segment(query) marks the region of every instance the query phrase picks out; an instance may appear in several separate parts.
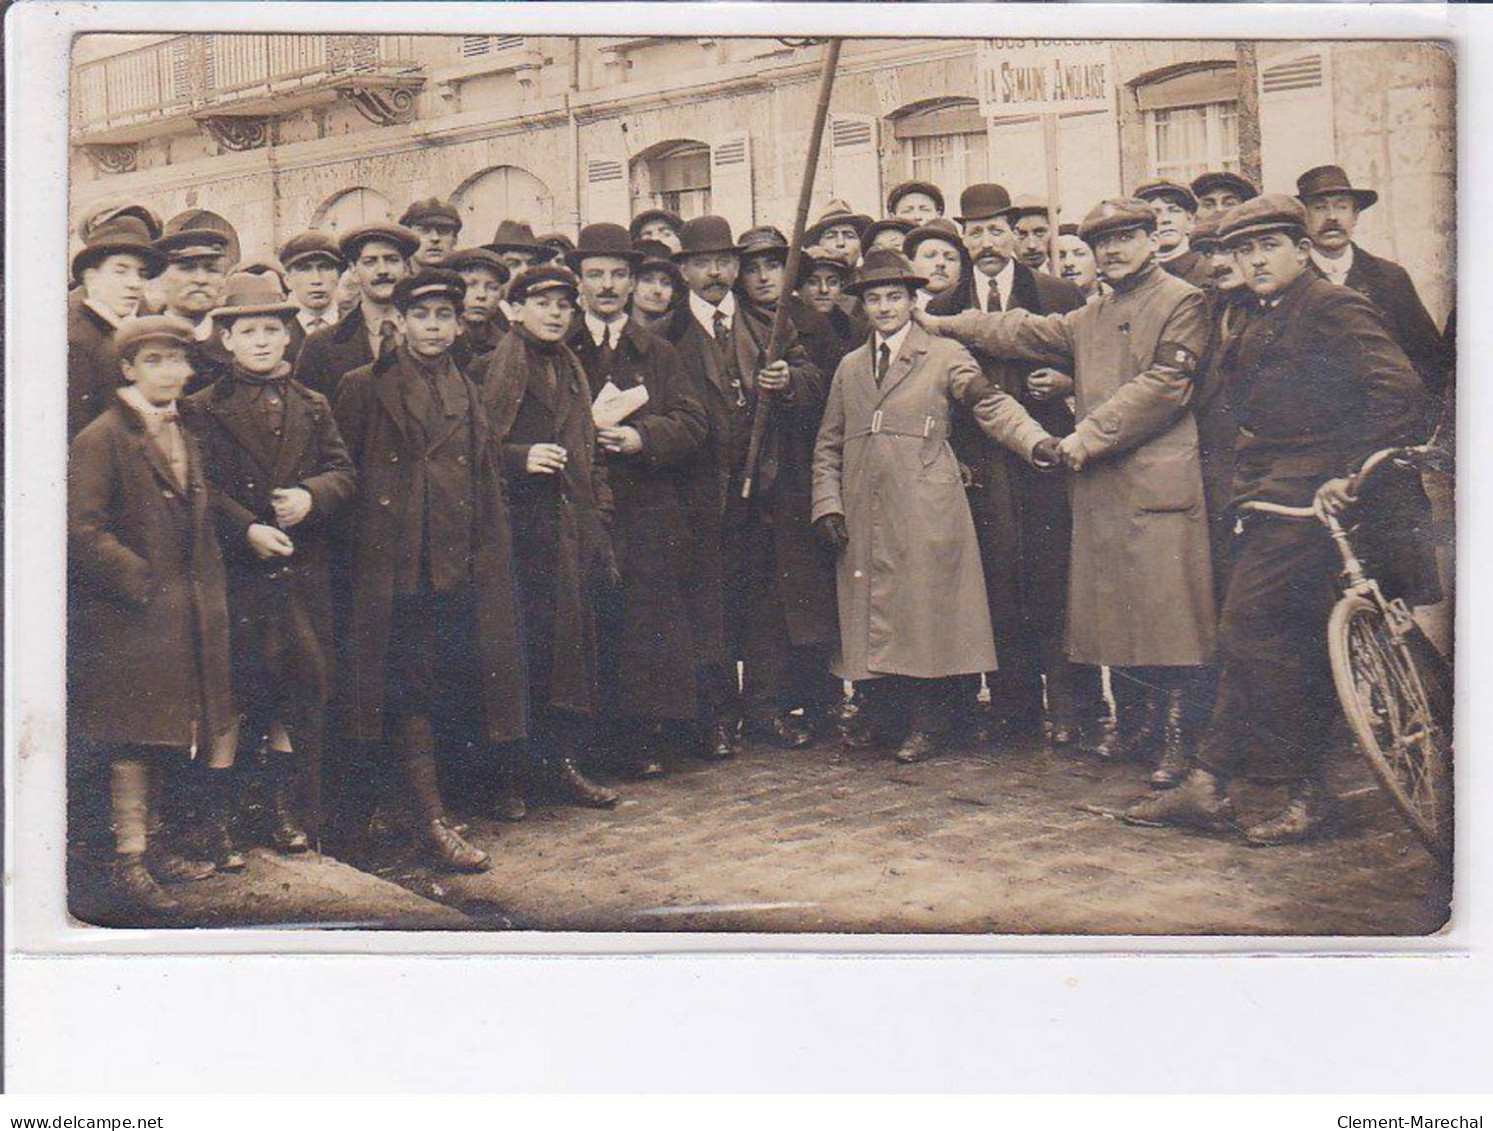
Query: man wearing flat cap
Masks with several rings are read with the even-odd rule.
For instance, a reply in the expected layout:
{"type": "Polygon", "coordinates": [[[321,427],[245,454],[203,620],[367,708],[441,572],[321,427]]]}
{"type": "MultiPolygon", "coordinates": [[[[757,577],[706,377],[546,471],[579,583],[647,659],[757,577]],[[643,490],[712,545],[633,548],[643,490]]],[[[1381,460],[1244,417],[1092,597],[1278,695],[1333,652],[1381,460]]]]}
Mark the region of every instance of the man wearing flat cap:
{"type": "Polygon", "coordinates": [[[1197,202],[1196,223],[1200,225],[1211,216],[1220,215],[1232,207],[1259,195],[1259,189],[1245,177],[1229,171],[1209,171],[1200,175],[1191,182],[1190,189],[1197,202]]]}
{"type": "MultiPolygon", "coordinates": [[[[1315,505],[1342,515],[1353,505],[1348,477],[1376,450],[1416,440],[1424,393],[1412,365],[1385,329],[1371,302],[1350,287],[1334,286],[1311,269],[1306,210],[1292,197],[1269,194],[1236,206],[1223,215],[1218,236],[1233,252],[1254,300],[1234,351],[1233,408],[1241,432],[1236,447],[1231,506],[1255,500],[1292,506],[1315,505]]],[[[1333,728],[1333,690],[1325,633],[1336,593],[1337,553],[1319,523],[1244,512],[1238,515],[1220,629],[1221,669],[1217,699],[1193,769],[1174,790],[1128,809],[1130,823],[1179,825],[1228,832],[1235,817],[1228,792],[1229,779],[1242,778],[1261,786],[1284,787],[1286,802],[1279,811],[1242,829],[1249,844],[1275,845],[1308,839],[1321,831],[1330,805],[1321,775],[1333,728]]],[[[1412,475],[1356,515],[1364,530],[1354,543],[1373,560],[1388,596],[1431,597],[1435,570],[1415,552],[1428,544],[1420,519],[1426,512],[1418,478],[1412,475]]]]}
{"type": "Polygon", "coordinates": [[[290,238],[280,249],[279,261],[285,275],[285,285],[298,309],[295,319],[289,326],[290,340],[285,360],[293,366],[307,337],[317,331],[334,325],[338,319],[336,296],[337,286],[344,264],[337,241],[327,233],[316,230],[308,230],[290,238]]]}
{"type": "Polygon", "coordinates": [[[1195,225],[1199,202],[1188,187],[1166,179],[1157,179],[1143,183],[1135,189],[1134,197],[1150,204],[1157,217],[1157,245],[1156,260],[1168,272],[1201,289],[1207,289],[1209,273],[1201,258],[1190,246],[1190,235],[1195,225]]]}
{"type": "Polygon", "coordinates": [[[1207,331],[1202,292],[1165,272],[1155,261],[1157,215],[1146,201],[1126,198],[1103,201],[1085,217],[1079,235],[1092,246],[1111,291],[1067,313],[967,312],[948,318],[923,315],[929,325],[996,356],[1072,369],[1078,422],[1071,435],[1042,441],[1044,456],[1059,458],[1070,471],[1073,515],[1066,626],[1066,655],[1074,662],[1111,667],[1113,677],[1140,689],[1141,708],[1091,747],[1102,757],[1125,759],[1186,744],[1187,693],[1199,666],[1210,662],[1214,653],[1216,617],[1195,422],[1188,406],[1207,331]]]}
{"type": "Polygon", "coordinates": [[[196,339],[190,351],[194,375],[187,385],[187,395],[201,390],[226,374],[231,367],[231,357],[213,333],[210,313],[221,301],[229,263],[230,237],[219,226],[205,227],[187,226],[196,213],[184,213],[168,222],[161,237],[154,244],[165,260],[156,284],[165,313],[193,324],[196,339]]]}
{"type": "Polygon", "coordinates": [[[461,316],[462,332],[453,350],[453,360],[480,385],[485,378],[488,357],[510,325],[500,306],[512,274],[497,254],[484,247],[458,250],[446,258],[445,267],[460,274],[466,287],[461,316]]]}
{"type": "Polygon", "coordinates": [[[399,224],[414,232],[420,238],[420,245],[410,258],[412,271],[445,265],[444,261],[453,252],[462,227],[461,217],[455,206],[446,201],[432,197],[411,203],[399,220],[399,224]]]}
{"type": "Polygon", "coordinates": [[[668,209],[646,209],[633,217],[629,225],[629,234],[634,242],[652,240],[664,244],[672,253],[680,250],[680,236],[684,222],[678,214],[668,209]]]}
{"type": "Polygon", "coordinates": [[[895,185],[888,193],[886,208],[889,217],[912,221],[915,227],[924,224],[933,219],[945,215],[945,199],[941,190],[931,182],[911,180],[895,185]]]}
{"type": "Polygon", "coordinates": [[[1332,283],[1348,286],[1369,298],[1381,313],[1392,336],[1416,368],[1428,392],[1438,396],[1451,378],[1452,361],[1433,319],[1424,306],[1408,273],[1398,263],[1373,255],[1356,244],[1353,237],[1359,215],[1379,200],[1376,191],[1353,186],[1343,169],[1329,164],[1306,171],[1297,180],[1297,198],[1304,205],[1313,266],[1332,283]]]}
{"type": "Polygon", "coordinates": [[[406,227],[385,223],[375,223],[353,229],[339,239],[339,251],[359,289],[360,303],[334,324],[316,331],[307,338],[295,363],[294,376],[302,384],[335,400],[339,383],[346,374],[394,351],[402,339],[403,319],[394,301],[395,286],[409,274],[409,259],[420,246],[420,237],[406,227]]]}
{"type": "MultiPolygon", "coordinates": [[[[954,412],[952,445],[969,474],[969,498],[979,539],[992,620],[1001,650],[1001,669],[988,674],[990,707],[977,706],[978,681],[969,681],[966,706],[979,734],[989,739],[998,731],[1017,738],[1042,736],[1044,715],[1050,715],[1052,741],[1060,747],[1076,743],[1083,724],[1091,724],[1103,705],[1100,671],[1071,664],[1062,651],[1072,508],[1061,479],[1035,471],[1021,455],[993,444],[971,412],[960,409],[954,412]]],[[[959,218],[965,248],[972,262],[969,283],[943,292],[925,306],[929,314],[952,315],[967,310],[1025,310],[1040,315],[1064,313],[1084,305],[1077,287],[1019,262],[1011,199],[1003,185],[983,182],[961,193],[959,218]]],[[[1067,436],[1075,425],[1067,399],[1072,390],[1071,366],[1046,367],[993,354],[973,344],[971,350],[987,379],[1017,401],[1052,435],[1067,436]]]]}
{"type": "Polygon", "coordinates": [[[148,280],[158,275],[166,258],[152,243],[161,234],[155,216],[142,206],[123,205],[99,211],[86,218],[79,230],[85,245],[72,257],[71,274],[76,287],[68,298],[68,436],[73,437],[112,401],[112,393],[120,384],[122,374],[111,342],[117,329],[137,314],[148,280]]]}

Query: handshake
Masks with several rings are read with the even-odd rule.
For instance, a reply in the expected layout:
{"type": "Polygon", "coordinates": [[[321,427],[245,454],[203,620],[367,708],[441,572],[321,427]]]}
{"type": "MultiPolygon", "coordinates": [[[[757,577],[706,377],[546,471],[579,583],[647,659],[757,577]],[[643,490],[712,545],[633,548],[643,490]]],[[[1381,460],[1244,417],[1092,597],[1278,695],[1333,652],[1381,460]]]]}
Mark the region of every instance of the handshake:
{"type": "Polygon", "coordinates": [[[1071,434],[1060,439],[1052,436],[1045,437],[1034,446],[1032,454],[1032,462],[1039,470],[1052,470],[1062,466],[1073,472],[1082,471],[1087,461],[1087,453],[1076,435],[1071,434]]]}

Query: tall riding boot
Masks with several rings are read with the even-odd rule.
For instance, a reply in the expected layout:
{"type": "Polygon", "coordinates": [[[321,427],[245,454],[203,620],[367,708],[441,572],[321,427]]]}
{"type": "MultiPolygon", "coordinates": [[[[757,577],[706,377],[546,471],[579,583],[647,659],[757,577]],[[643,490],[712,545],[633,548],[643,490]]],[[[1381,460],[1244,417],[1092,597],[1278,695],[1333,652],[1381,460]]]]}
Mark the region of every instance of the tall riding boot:
{"type": "Polygon", "coordinates": [[[309,838],[297,815],[301,791],[298,786],[303,779],[302,766],[303,756],[286,753],[272,754],[271,771],[272,778],[271,839],[274,846],[280,853],[293,854],[304,852],[309,848],[309,838]]]}
{"type": "Polygon", "coordinates": [[[491,866],[488,854],[472,845],[453,829],[446,818],[440,796],[435,755],[428,752],[404,755],[404,765],[406,781],[419,816],[420,829],[418,833],[427,852],[454,871],[484,872],[491,866]]]}
{"type": "Polygon", "coordinates": [[[552,788],[561,799],[575,805],[594,808],[611,808],[619,802],[619,794],[589,779],[578,767],[575,760],[577,743],[577,723],[571,719],[557,718],[551,728],[552,752],[547,756],[548,776],[552,788]]]}
{"type": "Polygon", "coordinates": [[[1118,762],[1135,760],[1154,748],[1161,738],[1163,714],[1162,693],[1156,689],[1147,687],[1142,690],[1140,699],[1123,712],[1117,712],[1116,724],[1113,730],[1105,734],[1090,748],[1092,753],[1101,759],[1118,762]]]}
{"type": "Polygon", "coordinates": [[[247,866],[247,860],[234,844],[233,833],[234,803],[234,781],[231,771],[226,769],[202,769],[206,798],[206,815],[204,823],[208,847],[217,870],[228,872],[243,871],[247,866]]]}
{"type": "Polygon", "coordinates": [[[145,857],[148,841],[148,767],[143,760],[119,758],[113,761],[110,768],[110,802],[111,824],[115,842],[115,852],[111,868],[110,881],[116,895],[126,906],[152,914],[162,914],[176,909],[179,905],[160,888],[146,866],[145,857]]]}
{"type": "Polygon", "coordinates": [[[1161,714],[1162,728],[1160,756],[1156,768],[1149,778],[1152,788],[1167,789],[1175,787],[1187,773],[1192,763],[1191,752],[1188,746],[1188,710],[1185,687],[1168,687],[1163,693],[1161,714]]]}

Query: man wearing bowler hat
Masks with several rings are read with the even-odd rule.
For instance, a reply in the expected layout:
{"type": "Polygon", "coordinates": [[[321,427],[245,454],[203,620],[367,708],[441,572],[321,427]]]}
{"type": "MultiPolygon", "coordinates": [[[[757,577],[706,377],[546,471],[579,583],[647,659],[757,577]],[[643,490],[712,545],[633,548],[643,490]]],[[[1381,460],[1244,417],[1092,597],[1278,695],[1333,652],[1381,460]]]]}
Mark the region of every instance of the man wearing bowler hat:
{"type": "Polygon", "coordinates": [[[80,232],[85,244],[72,259],[71,272],[76,287],[68,299],[68,436],[74,436],[111,402],[113,390],[120,386],[121,371],[111,343],[116,330],[138,312],[147,281],[160,272],[166,258],[152,242],[160,233],[157,217],[141,205],[119,205],[96,212],[83,221],[80,232]]]}
{"type": "Polygon", "coordinates": [[[1257,187],[1245,177],[1229,171],[1207,171],[1191,181],[1190,188],[1197,202],[1196,222],[1200,225],[1211,216],[1219,215],[1236,205],[1260,195],[1257,187]]]}
{"type": "Polygon", "coordinates": [[[602,618],[600,647],[604,729],[615,765],[638,778],[664,773],[663,750],[697,718],[697,688],[686,593],[690,541],[680,490],[684,472],[706,439],[705,408],[688,393],[683,363],[672,343],[641,328],[628,310],[645,253],[636,249],[627,230],[611,222],[586,226],[567,261],[577,276],[582,310],[567,341],[587,376],[591,400],[605,391],[646,391],[647,401],[619,421],[609,421],[597,429],[597,445],[606,464],[615,507],[611,531],[622,582],[620,606],[602,618]]]}
{"type": "Polygon", "coordinates": [[[293,366],[307,337],[319,330],[334,325],[338,319],[336,293],[339,277],[345,265],[337,241],[327,233],[313,229],[293,235],[280,249],[279,260],[285,276],[285,285],[298,309],[295,319],[289,324],[290,340],[284,359],[293,366]]]}
{"type": "Polygon", "coordinates": [[[1379,310],[1392,336],[1414,365],[1429,393],[1441,394],[1451,376],[1451,360],[1433,319],[1425,308],[1408,273],[1400,264],[1371,254],[1355,243],[1353,237],[1359,215],[1378,201],[1377,191],[1353,186],[1344,170],[1334,164],[1310,169],[1297,179],[1297,197],[1305,207],[1311,261],[1319,272],[1332,283],[1348,286],[1369,298],[1379,310]]]}
{"type": "Polygon", "coordinates": [[[414,232],[420,239],[420,245],[410,258],[412,270],[416,271],[430,267],[445,266],[444,262],[453,252],[462,227],[461,215],[451,203],[435,197],[430,197],[411,204],[399,219],[399,224],[414,232]]]}
{"type": "Polygon", "coordinates": [[[732,757],[739,747],[743,716],[750,710],[756,724],[772,725],[764,715],[782,716],[786,678],[774,661],[781,654],[762,642],[762,624],[748,624],[749,611],[776,594],[769,575],[746,570],[747,537],[754,538],[752,553],[771,556],[778,534],[767,517],[783,460],[783,436],[795,425],[802,406],[816,413],[823,400],[825,377],[799,348],[768,366],[747,326],[734,288],[740,274],[740,252],[725,218],[707,215],[686,222],[675,258],[691,295],[670,331],[682,358],[694,397],[705,406],[710,432],[685,484],[685,499],[695,550],[690,597],[697,665],[708,732],[697,753],[715,761],[732,757]],[[742,480],[757,401],[764,394],[772,397],[771,416],[750,500],[741,499],[742,480]],[[736,679],[736,661],[746,656],[746,682],[744,694],[736,679]]]}
{"type": "Polygon", "coordinates": [[[1166,271],[1201,289],[1207,289],[1210,279],[1209,267],[1190,245],[1190,235],[1195,225],[1199,202],[1188,187],[1166,179],[1156,179],[1138,185],[1133,196],[1150,204],[1157,216],[1157,250],[1155,259],[1166,271]]]}
{"type": "Polygon", "coordinates": [[[375,223],[352,229],[339,240],[339,250],[359,286],[360,302],[334,325],[319,330],[307,337],[295,366],[294,375],[300,383],[336,401],[337,387],[346,374],[394,351],[402,339],[403,318],[394,301],[395,286],[409,274],[409,257],[420,247],[420,237],[405,227],[386,223],[375,223]]]}

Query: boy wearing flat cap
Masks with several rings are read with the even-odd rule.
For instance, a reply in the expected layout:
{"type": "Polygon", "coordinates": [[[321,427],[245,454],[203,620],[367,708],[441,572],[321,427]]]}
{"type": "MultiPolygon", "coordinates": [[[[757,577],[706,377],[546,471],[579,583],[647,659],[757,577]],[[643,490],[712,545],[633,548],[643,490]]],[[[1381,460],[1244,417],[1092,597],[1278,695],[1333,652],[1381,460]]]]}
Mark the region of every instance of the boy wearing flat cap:
{"type": "Polygon", "coordinates": [[[114,843],[112,881],[121,904],[119,925],[172,911],[178,905],[158,884],[201,879],[215,871],[211,863],[183,859],[151,831],[163,812],[166,784],[178,795],[189,757],[211,767],[231,765],[236,738],[236,717],[229,689],[229,633],[222,554],[213,525],[199,442],[180,420],[176,403],[192,373],[188,351],[194,340],[192,325],[168,315],[130,319],[118,332],[115,343],[126,384],[108,407],[74,439],[70,450],[68,505],[70,599],[68,704],[70,737],[85,756],[106,761],[114,843]]]}
{"type": "Polygon", "coordinates": [[[285,283],[290,297],[298,306],[296,317],[289,325],[291,339],[284,359],[294,367],[307,336],[337,323],[339,315],[337,300],[338,283],[345,265],[337,241],[325,232],[309,230],[292,237],[280,248],[279,261],[285,273],[285,283]]]}
{"type": "MultiPolygon", "coordinates": [[[[555,791],[572,804],[604,808],[617,804],[618,794],[588,779],[578,765],[601,703],[598,675],[598,605],[615,600],[622,581],[608,531],[613,509],[605,468],[599,456],[587,373],[565,342],[576,314],[578,278],[565,266],[541,265],[519,272],[510,285],[510,301],[521,317],[492,353],[482,394],[494,444],[501,457],[513,522],[514,571],[527,668],[530,756],[555,791]]],[[[505,794],[498,814],[512,820],[522,816],[521,798],[505,794]]]]}
{"type": "MultiPolygon", "coordinates": [[[[303,813],[319,805],[318,784],[334,661],[330,552],[334,525],[354,497],[355,472],[326,398],[293,380],[284,356],[299,308],[284,297],[274,276],[237,273],[228,278],[224,305],[211,312],[216,333],[234,361],[229,373],[182,405],[204,445],[207,479],[227,567],[234,689],[247,740],[267,751],[272,790],[270,841],[282,853],[304,852],[309,844],[303,813]]],[[[228,821],[227,774],[218,777],[214,828],[219,867],[236,859],[228,821]]]]}
{"type": "Polygon", "coordinates": [[[414,232],[420,238],[420,245],[410,257],[412,269],[416,271],[431,267],[446,266],[446,259],[453,253],[462,225],[461,215],[453,205],[437,198],[432,197],[412,203],[400,218],[399,224],[414,232]]]}
{"type": "Polygon", "coordinates": [[[445,267],[461,275],[466,288],[461,317],[461,334],[453,350],[453,356],[462,370],[480,384],[485,380],[488,356],[511,325],[499,306],[511,277],[509,269],[497,254],[486,248],[457,250],[447,258],[445,267]]]}
{"type": "Polygon", "coordinates": [[[1158,179],[1143,183],[1135,189],[1134,197],[1147,202],[1154,210],[1157,220],[1157,248],[1155,259],[1171,274],[1202,289],[1206,289],[1209,273],[1201,257],[1190,247],[1190,238],[1199,209],[1198,202],[1189,187],[1164,179],[1158,179]]]}
{"type": "Polygon", "coordinates": [[[506,745],[525,738],[526,693],[514,598],[511,537],[498,457],[479,387],[457,368],[450,356],[458,331],[464,284],[456,273],[435,268],[398,281],[391,296],[406,327],[402,343],[378,361],[351,371],[340,384],[334,410],[358,473],[360,490],[349,533],[351,607],[343,640],[341,689],[345,734],[351,740],[343,770],[348,843],[357,848],[375,801],[367,786],[383,774],[386,805],[409,814],[419,846],[437,864],[458,871],[485,871],[489,855],[463,837],[447,818],[438,779],[437,752],[463,750],[474,741],[487,772],[496,776],[506,745]]]}

